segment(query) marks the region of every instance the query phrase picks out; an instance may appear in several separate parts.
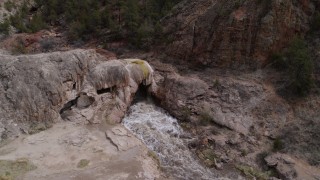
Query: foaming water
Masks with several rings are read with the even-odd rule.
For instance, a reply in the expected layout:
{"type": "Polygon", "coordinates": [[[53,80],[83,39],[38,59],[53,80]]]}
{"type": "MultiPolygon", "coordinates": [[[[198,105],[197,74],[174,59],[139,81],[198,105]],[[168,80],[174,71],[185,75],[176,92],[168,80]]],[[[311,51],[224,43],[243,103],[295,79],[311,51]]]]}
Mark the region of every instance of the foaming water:
{"type": "Polygon", "coordinates": [[[128,115],[122,120],[125,127],[131,131],[146,144],[149,149],[157,153],[160,160],[161,165],[165,172],[177,179],[217,179],[214,173],[200,164],[194,157],[192,152],[188,149],[187,144],[180,136],[183,132],[176,119],[167,114],[164,110],[150,103],[143,102],[139,102],[131,106],[128,115]]]}

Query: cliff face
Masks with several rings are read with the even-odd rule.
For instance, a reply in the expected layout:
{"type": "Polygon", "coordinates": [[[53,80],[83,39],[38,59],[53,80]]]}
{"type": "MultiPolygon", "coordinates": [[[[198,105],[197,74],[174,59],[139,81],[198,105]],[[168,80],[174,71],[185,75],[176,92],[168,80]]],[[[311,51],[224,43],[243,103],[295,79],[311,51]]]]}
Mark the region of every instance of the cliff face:
{"type": "Polygon", "coordinates": [[[242,67],[260,67],[266,64],[269,56],[287,46],[289,42],[293,39],[295,35],[304,35],[309,29],[309,21],[315,9],[315,4],[309,0],[275,0],[269,1],[265,0],[249,1],[242,0],[238,1],[219,0],[204,0],[196,1],[186,0],[176,7],[172,14],[163,19],[163,23],[165,27],[164,31],[170,35],[171,42],[167,45],[166,50],[168,54],[180,59],[196,64],[235,68],[242,67]]]}

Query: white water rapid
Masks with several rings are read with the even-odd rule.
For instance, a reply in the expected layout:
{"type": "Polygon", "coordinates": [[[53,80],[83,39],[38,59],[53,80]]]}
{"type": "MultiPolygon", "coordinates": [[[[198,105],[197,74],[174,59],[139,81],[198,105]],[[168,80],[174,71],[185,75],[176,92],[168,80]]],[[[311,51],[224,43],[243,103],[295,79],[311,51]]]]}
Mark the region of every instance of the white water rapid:
{"type": "Polygon", "coordinates": [[[140,139],[146,144],[149,149],[155,152],[158,156],[162,169],[171,176],[176,179],[216,179],[216,175],[211,171],[200,164],[189,149],[187,145],[186,139],[181,139],[180,136],[183,132],[176,119],[167,114],[164,110],[156,106],[152,103],[142,102],[138,102],[130,107],[129,113],[127,115],[123,120],[123,124],[140,139]]]}

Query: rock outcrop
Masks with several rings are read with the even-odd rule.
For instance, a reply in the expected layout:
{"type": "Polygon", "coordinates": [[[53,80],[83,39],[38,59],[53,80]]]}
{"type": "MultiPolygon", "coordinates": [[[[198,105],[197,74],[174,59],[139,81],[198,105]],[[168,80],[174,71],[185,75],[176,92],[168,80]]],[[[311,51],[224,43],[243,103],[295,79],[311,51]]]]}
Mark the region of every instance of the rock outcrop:
{"type": "MultiPolygon", "coordinates": [[[[266,126],[263,131],[273,134],[276,129],[282,127],[288,120],[290,112],[288,105],[282,100],[264,84],[248,79],[244,80],[236,77],[229,78],[218,75],[214,75],[208,72],[190,74],[187,76],[182,76],[176,73],[167,74],[163,78],[159,78],[158,72],[156,73],[155,78],[159,87],[155,95],[159,100],[162,106],[168,110],[174,116],[183,121],[192,121],[203,125],[209,123],[215,123],[233,130],[239,133],[248,134],[251,128],[257,127],[257,130],[261,128],[258,124],[262,123],[266,126]],[[273,113],[262,115],[263,111],[268,111],[273,113]],[[280,105],[275,105],[271,102],[276,102],[280,105]],[[282,120],[274,120],[279,118],[280,116],[282,120]]],[[[258,133],[263,135],[263,132],[258,133]]],[[[153,66],[157,69],[159,67],[153,66]]]]}
{"type": "Polygon", "coordinates": [[[243,67],[260,67],[266,64],[269,56],[273,53],[279,51],[288,45],[294,36],[299,35],[304,35],[309,29],[309,23],[311,16],[314,12],[315,8],[314,2],[309,0],[291,1],[293,0],[271,0],[250,1],[240,0],[236,1],[224,0],[198,0],[200,1],[185,0],[174,10],[172,14],[163,19],[164,30],[172,41],[166,47],[166,52],[171,55],[189,62],[193,64],[207,65],[236,68],[243,67]]]}
{"type": "Polygon", "coordinates": [[[294,179],[318,179],[320,178],[320,174],[319,169],[318,169],[307,164],[301,161],[291,157],[288,155],[279,153],[275,153],[266,157],[265,160],[267,162],[268,166],[275,168],[279,174],[281,179],[289,180],[294,179]]]}
{"type": "Polygon", "coordinates": [[[22,135],[6,145],[0,147],[1,160],[0,173],[0,179],[18,179],[23,180],[36,179],[56,180],[63,179],[67,180],[86,179],[132,179],[133,176],[136,179],[167,179],[161,178],[162,174],[156,160],[149,155],[149,150],[143,143],[127,130],[121,124],[105,126],[101,124],[86,126],[77,122],[64,121],[55,124],[49,129],[33,135],[22,135]],[[8,166],[3,162],[13,162],[14,164],[8,166]],[[107,140],[104,131],[110,135],[107,140]]]}
{"type": "Polygon", "coordinates": [[[93,123],[99,123],[106,120],[111,123],[120,122],[128,106],[131,102],[136,91],[141,83],[147,86],[154,88],[153,79],[153,70],[147,62],[136,59],[114,60],[108,60],[103,56],[98,54],[93,50],[83,50],[79,49],[73,51],[31,55],[12,56],[10,55],[0,55],[0,112],[1,116],[0,121],[0,131],[1,139],[12,137],[21,133],[33,133],[50,127],[54,122],[58,121],[62,118],[67,120],[76,121],[80,119],[84,119],[88,122],[93,123]]]}
{"type": "Polygon", "coordinates": [[[252,72],[241,72],[216,68],[208,68],[201,71],[186,70],[179,73],[167,64],[150,61],[155,69],[154,78],[158,86],[158,90],[155,95],[166,110],[180,120],[181,125],[197,138],[189,144],[189,148],[194,149],[199,158],[209,167],[214,167],[218,169],[228,169],[229,164],[245,164],[249,167],[259,167],[266,163],[277,171],[280,179],[317,179],[319,175],[319,134],[319,96],[315,95],[301,99],[288,101],[279,96],[271,82],[281,80],[276,71],[269,69],[252,72]],[[279,141],[282,147],[281,153],[273,153],[279,141]],[[267,153],[273,154],[264,159],[267,153]]]}

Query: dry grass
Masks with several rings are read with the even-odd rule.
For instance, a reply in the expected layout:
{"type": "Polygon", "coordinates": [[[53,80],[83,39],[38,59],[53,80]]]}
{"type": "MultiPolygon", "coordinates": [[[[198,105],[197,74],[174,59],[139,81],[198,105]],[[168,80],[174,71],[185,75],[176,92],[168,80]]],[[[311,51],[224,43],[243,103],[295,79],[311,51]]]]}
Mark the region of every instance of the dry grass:
{"type": "Polygon", "coordinates": [[[267,180],[271,177],[272,173],[273,172],[267,171],[269,172],[263,172],[250,166],[246,165],[236,165],[235,167],[245,175],[249,179],[266,180],[267,180]]]}
{"type": "Polygon", "coordinates": [[[154,151],[149,150],[148,152],[148,156],[155,160],[158,166],[159,168],[160,166],[160,160],[157,155],[154,151]]]}

